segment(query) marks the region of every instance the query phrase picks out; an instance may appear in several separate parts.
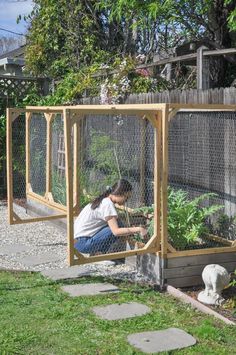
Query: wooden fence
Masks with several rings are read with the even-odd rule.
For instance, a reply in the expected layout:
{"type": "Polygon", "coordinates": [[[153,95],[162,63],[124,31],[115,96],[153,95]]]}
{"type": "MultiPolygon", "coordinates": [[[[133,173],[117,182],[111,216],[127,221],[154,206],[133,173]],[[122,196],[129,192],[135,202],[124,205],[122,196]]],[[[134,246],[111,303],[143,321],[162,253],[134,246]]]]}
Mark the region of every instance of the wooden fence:
{"type": "MultiPolygon", "coordinates": [[[[128,97],[125,101],[125,103],[173,103],[196,104],[207,104],[205,103],[214,104],[236,104],[236,87],[231,87],[227,88],[222,88],[203,90],[198,89],[184,90],[179,90],[165,91],[158,93],[153,93],[133,94],[128,97]]],[[[98,97],[96,98],[86,98],[82,99],[79,103],[86,104],[97,104],[101,101],[98,97]]]]}
{"type": "Polygon", "coordinates": [[[40,95],[44,95],[48,94],[48,86],[49,82],[48,78],[41,78],[23,77],[3,75],[0,75],[0,98],[5,100],[10,99],[13,97],[21,98],[27,95],[27,94],[31,89],[35,88],[40,95]]]}

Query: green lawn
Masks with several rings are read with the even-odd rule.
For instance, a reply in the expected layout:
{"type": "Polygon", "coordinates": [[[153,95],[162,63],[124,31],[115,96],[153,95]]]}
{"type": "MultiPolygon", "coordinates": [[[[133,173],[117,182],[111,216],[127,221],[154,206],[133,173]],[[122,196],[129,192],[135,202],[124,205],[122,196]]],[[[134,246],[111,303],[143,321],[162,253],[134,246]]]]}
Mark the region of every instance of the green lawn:
{"type": "MultiPolygon", "coordinates": [[[[129,345],[126,339],[130,333],[162,329],[170,327],[178,327],[188,332],[196,338],[198,342],[195,346],[180,351],[168,352],[168,354],[236,354],[236,327],[226,325],[220,321],[202,314],[175,300],[167,294],[155,292],[150,287],[143,287],[122,282],[117,284],[122,292],[115,294],[107,294],[96,296],[72,298],[60,290],[60,286],[66,282],[53,282],[36,273],[24,272],[12,272],[0,271],[0,354],[54,354],[58,355],[85,354],[91,355],[96,354],[126,355],[133,354],[143,354],[129,345]],[[106,321],[98,319],[90,310],[94,306],[125,302],[134,301],[144,303],[152,309],[151,313],[140,317],[117,321],[106,321]]],[[[105,279],[84,278],[74,281],[74,283],[84,283],[104,280],[105,279]]]]}

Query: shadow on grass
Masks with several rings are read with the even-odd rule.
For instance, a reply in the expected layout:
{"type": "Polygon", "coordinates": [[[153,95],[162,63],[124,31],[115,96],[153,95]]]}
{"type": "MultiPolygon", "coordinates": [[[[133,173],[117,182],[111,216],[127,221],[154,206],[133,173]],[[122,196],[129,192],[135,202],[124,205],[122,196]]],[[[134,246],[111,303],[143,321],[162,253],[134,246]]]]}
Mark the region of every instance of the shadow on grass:
{"type": "Polygon", "coordinates": [[[46,287],[57,286],[82,284],[99,283],[111,283],[120,288],[120,292],[127,292],[135,294],[140,294],[144,292],[152,292],[154,291],[159,292],[163,292],[158,285],[148,285],[145,283],[136,283],[126,280],[113,279],[112,277],[100,276],[96,276],[90,275],[77,278],[70,278],[58,280],[51,280],[45,277],[38,272],[31,271],[9,270],[1,269],[0,271],[9,272],[7,273],[14,274],[39,275],[41,279],[36,284],[30,285],[24,285],[17,287],[16,286],[12,287],[8,284],[1,284],[0,291],[17,291],[21,290],[34,289],[46,287]]]}

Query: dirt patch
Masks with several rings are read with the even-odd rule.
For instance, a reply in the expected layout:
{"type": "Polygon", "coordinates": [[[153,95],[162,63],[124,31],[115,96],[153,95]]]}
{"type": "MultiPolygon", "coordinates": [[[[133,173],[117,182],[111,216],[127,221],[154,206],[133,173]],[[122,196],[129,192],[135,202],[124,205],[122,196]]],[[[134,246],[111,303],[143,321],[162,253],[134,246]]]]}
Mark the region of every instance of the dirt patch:
{"type": "MultiPolygon", "coordinates": [[[[223,316],[230,320],[234,322],[236,322],[236,286],[232,286],[228,288],[224,290],[223,289],[222,295],[225,300],[225,301],[222,305],[218,306],[204,305],[206,306],[223,316]]],[[[181,288],[181,291],[192,298],[196,300],[199,293],[205,289],[202,287],[192,287],[190,288],[181,288]]]]}

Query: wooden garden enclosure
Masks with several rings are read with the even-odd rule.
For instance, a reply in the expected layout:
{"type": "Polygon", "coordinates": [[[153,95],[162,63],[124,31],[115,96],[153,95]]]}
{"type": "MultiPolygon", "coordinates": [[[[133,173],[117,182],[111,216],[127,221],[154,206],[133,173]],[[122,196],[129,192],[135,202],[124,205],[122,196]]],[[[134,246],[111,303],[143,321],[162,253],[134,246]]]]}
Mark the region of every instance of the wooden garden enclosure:
{"type": "Polygon", "coordinates": [[[68,261],[69,265],[82,264],[102,260],[108,260],[138,255],[138,263],[141,271],[148,274],[154,282],[169,282],[178,286],[175,280],[180,272],[181,286],[199,282],[200,272],[207,263],[220,261],[222,265],[228,266],[231,272],[236,266],[236,244],[234,231],[225,236],[221,234],[217,235],[212,231],[197,239],[195,244],[176,242],[175,237],[170,235],[170,191],[185,191],[193,199],[204,193],[216,193],[213,197],[207,195],[202,204],[202,209],[219,203],[227,217],[233,219],[236,214],[236,137],[236,105],[180,104],[162,104],[88,105],[52,107],[27,107],[23,109],[7,109],[7,154],[9,223],[15,224],[67,218],[68,261]],[[107,186],[115,182],[120,176],[127,179],[133,184],[133,196],[127,206],[120,210],[120,216],[124,223],[131,224],[152,225],[147,240],[140,242],[137,236],[121,242],[105,254],[85,256],[74,250],[74,219],[79,213],[83,205],[107,186]],[[45,214],[33,218],[22,214],[17,205],[27,206],[28,201],[34,201],[45,207],[45,214]],[[22,175],[22,184],[14,185],[15,175],[22,175]],[[22,134],[26,142],[21,146],[18,141],[22,134]],[[219,183],[223,171],[223,182],[219,183]],[[193,275],[188,271],[193,269],[193,275]]]}

